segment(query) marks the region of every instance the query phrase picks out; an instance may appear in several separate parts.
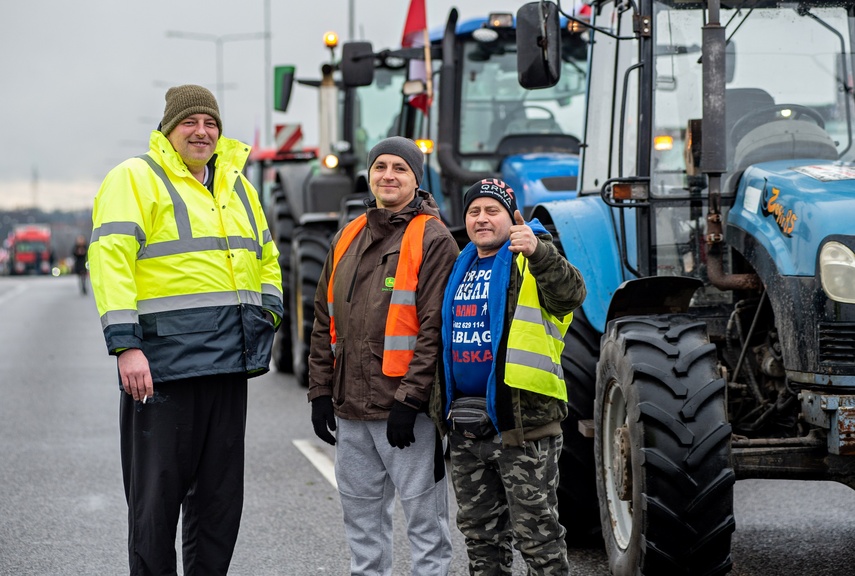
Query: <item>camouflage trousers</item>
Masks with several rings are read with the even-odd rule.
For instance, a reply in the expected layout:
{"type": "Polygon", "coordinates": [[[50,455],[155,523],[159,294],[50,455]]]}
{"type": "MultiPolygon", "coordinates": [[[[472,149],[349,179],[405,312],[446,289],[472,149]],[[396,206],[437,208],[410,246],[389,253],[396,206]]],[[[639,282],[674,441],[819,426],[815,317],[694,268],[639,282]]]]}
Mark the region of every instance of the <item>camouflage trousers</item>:
{"type": "Polygon", "coordinates": [[[457,524],[465,538],[471,576],[488,576],[511,575],[513,562],[512,545],[518,549],[527,565],[529,575],[557,576],[569,574],[564,527],[558,522],[557,493],[559,477],[558,460],[563,442],[562,435],[526,442],[525,447],[503,447],[498,435],[480,440],[467,439],[457,431],[450,432],[451,475],[458,505],[457,524]]]}

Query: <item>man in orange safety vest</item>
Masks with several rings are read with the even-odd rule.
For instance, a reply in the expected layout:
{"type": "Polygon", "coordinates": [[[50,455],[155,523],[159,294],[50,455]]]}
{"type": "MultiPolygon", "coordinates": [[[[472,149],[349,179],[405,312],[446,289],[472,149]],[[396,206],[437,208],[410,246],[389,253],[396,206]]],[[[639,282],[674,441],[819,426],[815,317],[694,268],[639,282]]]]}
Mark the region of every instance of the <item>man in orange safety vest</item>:
{"type": "Polygon", "coordinates": [[[406,515],[413,574],[447,575],[452,555],[448,516],[447,486],[442,443],[427,410],[436,375],[440,345],[441,307],[444,288],[459,249],[441,219],[433,196],[419,188],[423,173],[424,155],[411,139],[392,137],[379,142],[369,153],[369,186],[374,198],[367,202],[367,210],[334,237],[315,296],[315,318],[309,362],[309,393],[314,431],[320,439],[337,446],[335,469],[351,556],[351,573],[392,574],[392,512],[396,490],[406,515]]]}

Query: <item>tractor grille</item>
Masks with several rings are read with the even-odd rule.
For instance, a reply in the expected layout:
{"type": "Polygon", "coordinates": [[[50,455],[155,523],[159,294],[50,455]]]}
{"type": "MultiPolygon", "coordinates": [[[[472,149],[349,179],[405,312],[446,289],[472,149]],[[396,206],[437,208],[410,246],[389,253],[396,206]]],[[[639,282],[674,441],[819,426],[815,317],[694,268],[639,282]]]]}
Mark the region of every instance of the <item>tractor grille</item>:
{"type": "Polygon", "coordinates": [[[819,323],[819,338],[820,362],[828,364],[844,364],[851,365],[855,364],[855,323],[819,323]]]}
{"type": "Polygon", "coordinates": [[[541,181],[545,188],[550,192],[561,191],[575,191],[577,184],[577,177],[573,176],[567,176],[565,177],[550,177],[542,178],[541,181]]]}

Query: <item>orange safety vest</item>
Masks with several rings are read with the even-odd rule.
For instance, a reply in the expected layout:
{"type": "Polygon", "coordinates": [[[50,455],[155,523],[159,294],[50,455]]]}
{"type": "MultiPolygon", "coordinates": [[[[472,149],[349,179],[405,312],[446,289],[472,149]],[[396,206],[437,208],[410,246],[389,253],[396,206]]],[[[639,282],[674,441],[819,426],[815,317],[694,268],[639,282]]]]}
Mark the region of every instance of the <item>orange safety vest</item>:
{"type": "MultiPolygon", "coordinates": [[[[434,215],[419,214],[408,225],[403,237],[385,329],[383,362],[382,367],[384,374],[391,377],[399,377],[404,376],[414,355],[416,340],[420,326],[417,315],[416,304],[416,291],[418,283],[418,274],[422,263],[424,230],[428,219],[437,219],[434,215]]],[[[335,327],[333,285],[336,267],[352,242],[367,224],[367,216],[363,213],[345,227],[334,250],[332,268],[328,285],[328,306],[330,321],[331,348],[334,354],[337,339],[335,327]]]]}

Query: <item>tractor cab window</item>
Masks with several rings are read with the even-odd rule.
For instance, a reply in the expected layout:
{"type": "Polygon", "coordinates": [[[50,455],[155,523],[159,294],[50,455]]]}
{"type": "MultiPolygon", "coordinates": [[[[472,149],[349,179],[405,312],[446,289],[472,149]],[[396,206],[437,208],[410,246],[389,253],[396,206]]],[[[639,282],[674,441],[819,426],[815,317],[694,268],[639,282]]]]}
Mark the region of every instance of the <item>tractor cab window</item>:
{"type": "Polygon", "coordinates": [[[463,42],[460,87],[458,149],[463,158],[463,165],[470,170],[496,170],[502,157],[525,151],[536,151],[538,142],[555,142],[578,151],[579,138],[582,133],[586,76],[586,64],[584,51],[564,50],[561,77],[556,86],[540,90],[526,90],[519,85],[515,37],[507,33],[490,43],[482,43],[471,39],[463,42]]]}
{"type": "MultiPolygon", "coordinates": [[[[405,79],[406,71],[404,67],[394,69],[381,67],[374,70],[374,80],[370,85],[357,88],[354,100],[355,128],[353,147],[358,169],[365,169],[368,153],[372,147],[387,137],[394,134],[394,118],[390,125],[390,118],[401,116],[392,112],[401,110],[401,92],[405,79]]],[[[344,114],[339,116],[344,122],[344,114]]]]}
{"type": "MultiPolygon", "coordinates": [[[[843,7],[813,7],[784,4],[743,8],[732,3],[722,7],[721,22],[727,26],[724,141],[718,143],[705,139],[704,146],[720,146],[725,152],[726,171],[722,179],[725,218],[729,199],[735,196],[742,173],[749,166],[773,160],[803,161],[853,159],[852,124],[851,20],[843,7]]],[[[704,93],[702,80],[701,29],[706,14],[696,4],[655,4],[655,39],[653,93],[653,128],[650,165],[650,195],[658,200],[651,209],[653,222],[651,264],[655,274],[704,276],[706,251],[705,242],[706,181],[687,178],[684,149],[689,119],[701,119],[704,93]]],[[[713,289],[707,290],[706,300],[725,297],[713,289]]]]}
{"type": "MultiPolygon", "coordinates": [[[[723,195],[733,195],[740,175],[749,164],[780,159],[852,159],[852,71],[848,55],[851,49],[849,21],[843,7],[800,7],[780,4],[773,8],[740,8],[738,3],[722,6],[721,21],[726,24],[727,54],[725,141],[720,144],[726,151],[727,171],[723,183],[723,195]]],[[[654,96],[654,128],[651,165],[651,193],[662,197],[689,194],[685,172],[684,145],[688,120],[702,117],[701,29],[704,13],[698,9],[682,9],[657,3],[654,96]]]]}
{"type": "Polygon", "coordinates": [[[606,179],[618,176],[632,176],[640,174],[637,164],[637,143],[639,128],[639,77],[642,71],[638,64],[638,41],[624,39],[633,37],[634,13],[629,4],[608,2],[595,12],[594,23],[598,28],[606,30],[611,34],[596,33],[594,40],[598,47],[592,53],[590,93],[597,95],[591,106],[587,106],[586,145],[582,153],[584,157],[581,176],[581,191],[591,193],[599,193],[600,187],[606,179]]]}

